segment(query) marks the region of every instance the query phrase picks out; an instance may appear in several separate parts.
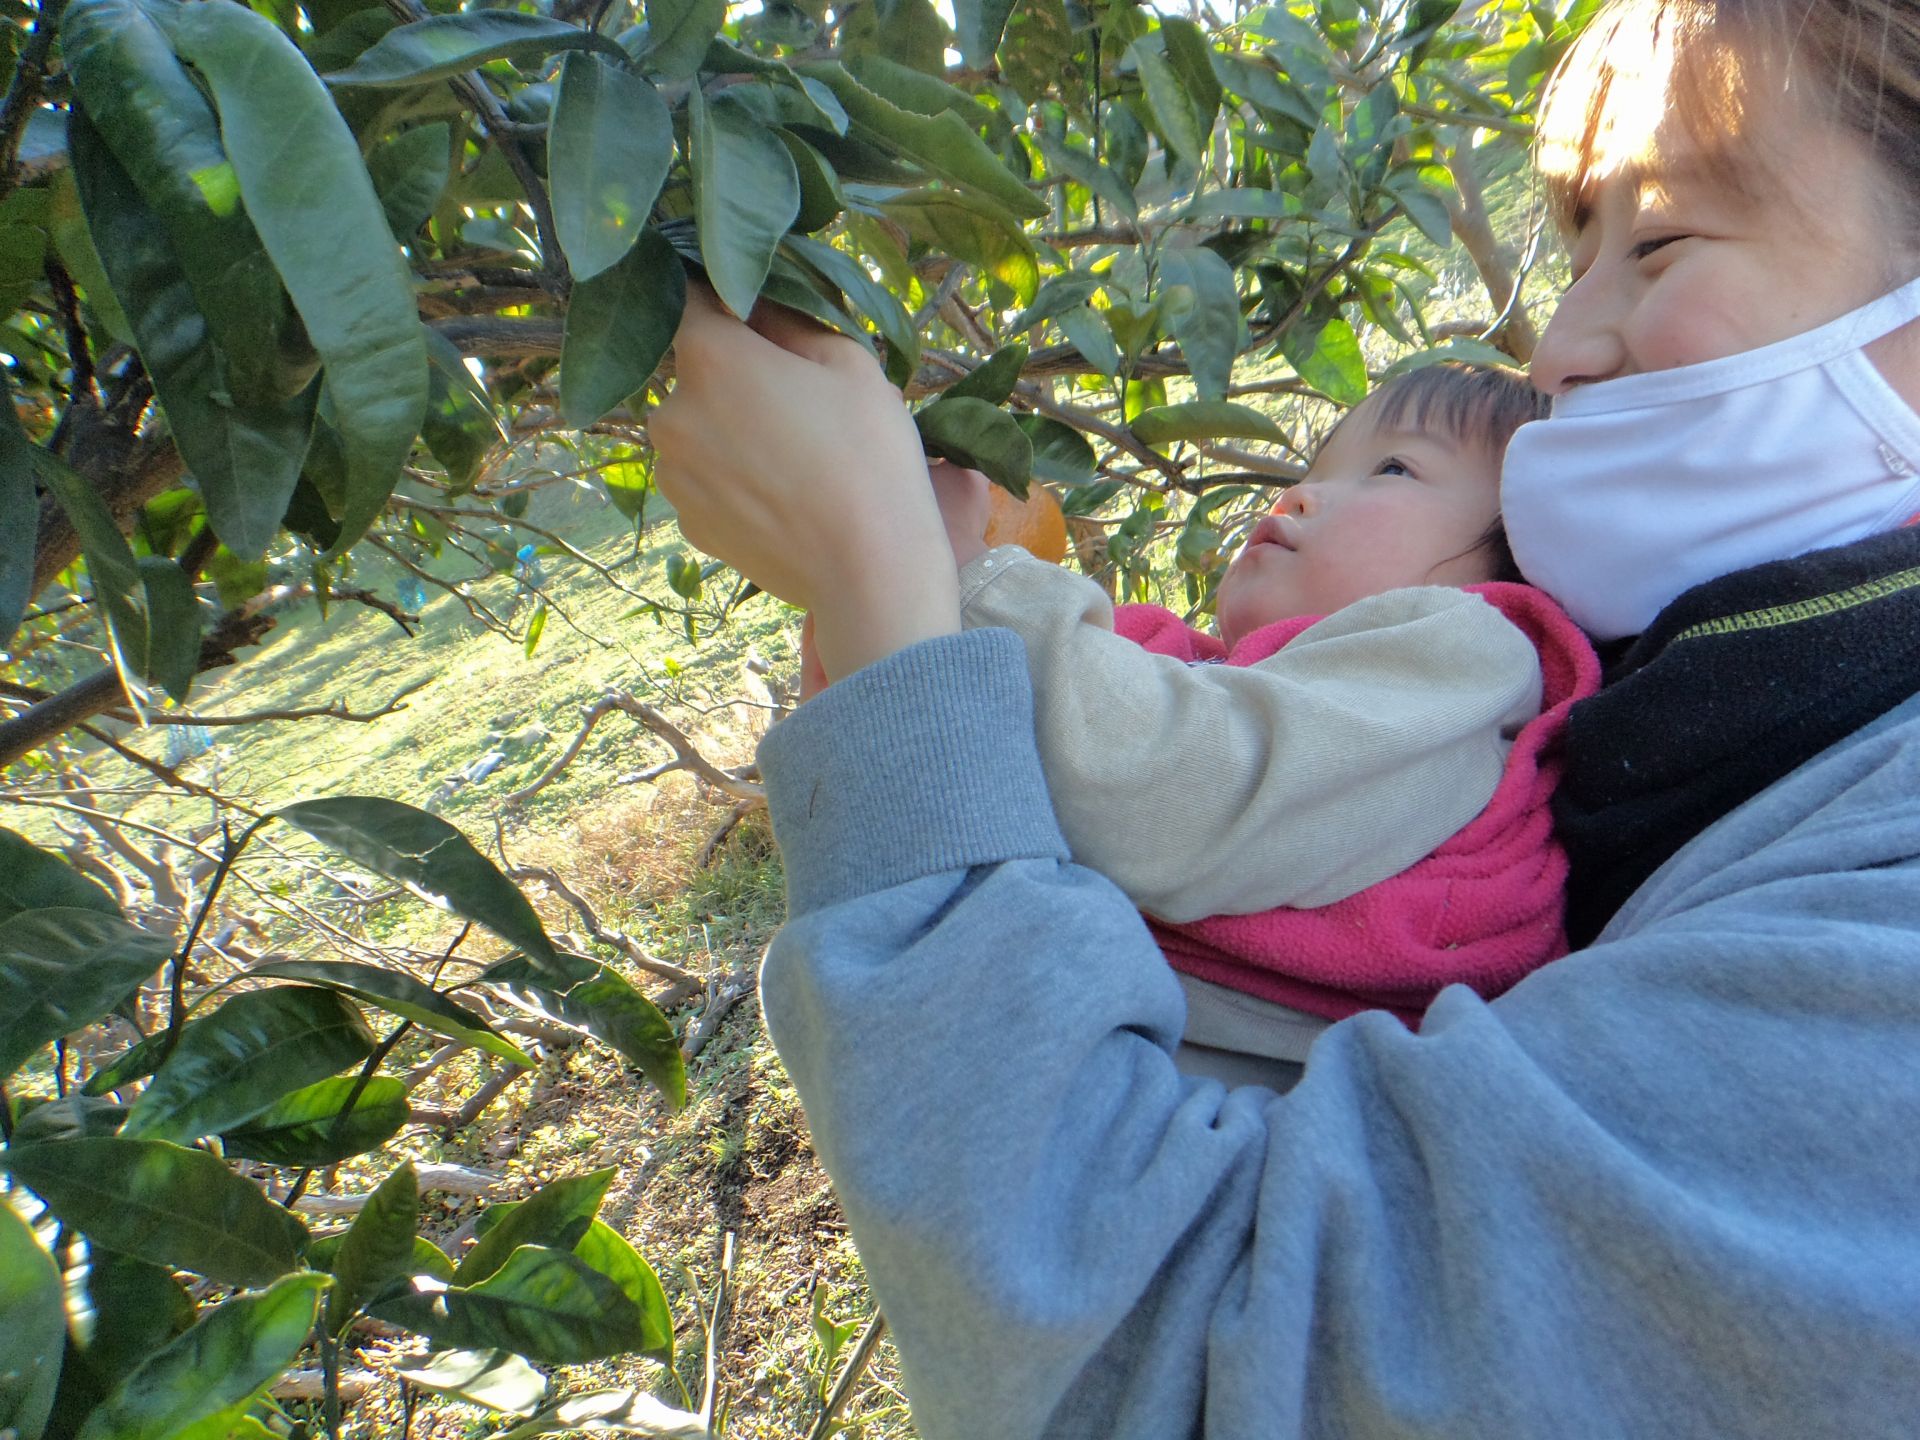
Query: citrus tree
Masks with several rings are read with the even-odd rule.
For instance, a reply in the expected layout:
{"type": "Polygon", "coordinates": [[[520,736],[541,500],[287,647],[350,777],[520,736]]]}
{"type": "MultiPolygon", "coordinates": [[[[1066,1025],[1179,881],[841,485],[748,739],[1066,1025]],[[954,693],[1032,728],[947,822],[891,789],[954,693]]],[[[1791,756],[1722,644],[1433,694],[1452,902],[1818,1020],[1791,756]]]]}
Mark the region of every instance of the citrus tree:
{"type": "MultiPolygon", "coordinates": [[[[429,585],[532,651],[547,611],[505,616],[431,563],[453,548],[504,576],[571,545],[526,517],[532,480],[500,459],[530,444],[562,448],[637,525],[650,498],[647,399],[671,380],[671,342],[692,276],[743,317],[762,301],[789,306],[871,347],[912,406],[928,452],[981,469],[1015,495],[1045,485],[1069,516],[1081,563],[1133,594],[1158,572],[1204,610],[1234,528],[1301,472],[1314,429],[1391,369],[1439,358],[1523,362],[1534,340],[1522,292],[1531,259],[1485,198],[1521,167],[1542,82],[1597,0],[1300,0],[1163,10],[1099,0],[532,0],[504,6],[443,0],[6,0],[12,79],[0,107],[0,308],[9,402],[0,411],[0,766],[58,766],[55,750],[106,713],[136,722],[178,714],[205,670],[246,660],[289,588],[409,619],[429,585]],[[369,588],[370,561],[412,590],[369,588]]],[[[304,1352],[331,1374],[340,1340],[368,1315],[415,1330],[444,1353],[417,1382],[465,1394],[527,1387],[520,1365],[670,1350],[671,1325],[646,1262],[594,1216],[604,1176],[559,1183],[507,1211],[458,1265],[416,1235],[417,1176],[398,1165],[347,1229],[315,1238],[293,1210],[311,1168],[382,1148],[406,1113],[381,1065],[410,1028],[523,1061],[480,997],[526,996],[611,1045],[677,1098],[685,1080],[664,1019],[614,971],[556,947],[515,887],[451,825],[390,800],[335,796],[286,807],[207,852],[202,901],[137,912],[26,839],[0,836],[0,1083],[0,1113],[10,1205],[0,1207],[0,1430],[23,1434],[257,1435],[260,1396],[304,1352]],[[254,829],[271,819],[443,902],[510,948],[426,979],[390,966],[287,962],[190,988],[196,937],[254,829]],[[125,1053],[68,1074],[76,1038],[113,1016],[149,1025],[125,1053]]],[[[692,634],[752,595],[681,552],[639,601],[692,634]]],[[[535,1422],[642,1425],[629,1396],[535,1422]]]]}

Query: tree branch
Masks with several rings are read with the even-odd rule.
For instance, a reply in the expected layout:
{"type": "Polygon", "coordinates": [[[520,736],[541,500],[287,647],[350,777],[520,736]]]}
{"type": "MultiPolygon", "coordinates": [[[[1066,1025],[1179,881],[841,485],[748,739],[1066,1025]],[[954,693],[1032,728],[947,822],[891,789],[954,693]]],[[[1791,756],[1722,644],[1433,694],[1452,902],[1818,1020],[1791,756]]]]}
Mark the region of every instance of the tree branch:
{"type": "Polygon", "coordinates": [[[30,117],[40,100],[48,61],[66,0],[40,0],[31,32],[19,55],[4,101],[0,101],[0,196],[11,193],[18,177],[20,144],[30,117]]]}
{"type": "Polygon", "coordinates": [[[524,788],[505,797],[504,804],[520,805],[554,780],[577,757],[595,726],[608,714],[618,712],[630,715],[668,744],[677,758],[614,783],[634,783],[683,769],[737,801],[764,802],[764,789],[739,771],[723,769],[701,756],[687,735],[653,707],[626,692],[610,690],[583,709],[583,728],[547,770],[524,788]]]}
{"type": "MultiPolygon", "coordinates": [[[[236,715],[207,715],[177,711],[150,713],[146,718],[148,725],[169,725],[215,727],[245,725],[274,721],[326,718],[359,723],[367,723],[406,708],[402,701],[432,682],[431,677],[410,684],[399,691],[383,706],[376,710],[361,712],[350,711],[345,701],[336,700],[321,706],[253,712],[236,715]]],[[[44,701],[54,697],[47,692],[0,679],[0,693],[32,701],[44,701]]],[[[120,708],[98,712],[107,718],[129,724],[138,723],[130,713],[120,708]]]]}
{"type": "Polygon", "coordinates": [[[1492,228],[1481,183],[1470,149],[1455,145],[1448,155],[1447,166],[1455,181],[1455,196],[1447,201],[1452,231],[1466,250],[1481,279],[1497,316],[1504,316],[1489,338],[1522,364],[1530,361],[1539,336],[1524,307],[1515,303],[1517,283],[1513,269],[1492,228]]]}

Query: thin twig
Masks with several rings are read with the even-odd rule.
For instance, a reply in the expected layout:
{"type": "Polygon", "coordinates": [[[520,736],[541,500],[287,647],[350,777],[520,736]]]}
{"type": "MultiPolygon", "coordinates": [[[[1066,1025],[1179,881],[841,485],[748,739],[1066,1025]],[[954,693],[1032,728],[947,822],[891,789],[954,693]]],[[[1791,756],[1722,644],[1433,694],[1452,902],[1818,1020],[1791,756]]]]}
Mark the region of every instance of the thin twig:
{"type": "Polygon", "coordinates": [[[714,1428],[715,1418],[720,1395],[719,1363],[722,1345],[723,1327],[727,1318],[735,1253],[736,1234],[731,1229],[724,1234],[721,1261],[711,1315],[706,1330],[705,1379],[702,1402],[698,1413],[702,1427],[710,1431],[714,1428]]]}

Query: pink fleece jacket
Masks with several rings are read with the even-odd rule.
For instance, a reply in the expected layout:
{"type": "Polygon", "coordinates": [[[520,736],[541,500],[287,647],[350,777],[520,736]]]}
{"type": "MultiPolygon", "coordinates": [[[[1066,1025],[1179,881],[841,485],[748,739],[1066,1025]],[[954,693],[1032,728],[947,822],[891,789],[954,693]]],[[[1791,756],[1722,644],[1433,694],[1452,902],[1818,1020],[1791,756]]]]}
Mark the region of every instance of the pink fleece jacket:
{"type": "MultiPolygon", "coordinates": [[[[1598,690],[1599,663],[1585,636],[1550,598],[1530,585],[1491,583],[1465,587],[1494,605],[1536,645],[1542,665],[1543,711],[1516,736],[1500,782],[1483,813],[1424,859],[1396,875],[1331,905],[1308,909],[1284,907],[1249,915],[1211,917],[1180,926],[1147,918],[1173,968],[1199,978],[1329,1019],[1382,1008],[1415,1025],[1441,987],[1461,982],[1490,998],[1566,950],[1563,917],[1567,859],[1553,836],[1548,804],[1561,770],[1557,749],[1572,704],[1598,690]]],[[[1232,650],[1158,606],[1129,605],[1115,611],[1115,630],[1151,651],[1187,661],[1249,666],[1274,654],[1322,617],[1298,617],[1269,625],[1243,638],[1232,650]]]]}

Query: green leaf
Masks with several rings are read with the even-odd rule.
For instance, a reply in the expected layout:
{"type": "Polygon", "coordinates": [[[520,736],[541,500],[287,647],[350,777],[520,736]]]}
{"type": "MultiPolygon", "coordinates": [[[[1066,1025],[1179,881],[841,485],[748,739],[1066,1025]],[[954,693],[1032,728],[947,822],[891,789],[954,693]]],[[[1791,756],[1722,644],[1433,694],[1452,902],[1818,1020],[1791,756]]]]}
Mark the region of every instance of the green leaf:
{"type": "MultiPolygon", "coordinates": [[[[490,969],[484,978],[524,988],[538,1002],[567,1023],[581,1026],[638,1068],[658,1088],[675,1111],[686,1104],[686,1072],[677,1039],[668,1020],[656,1006],[617,973],[603,964],[589,977],[564,989],[551,987],[518,962],[510,961],[490,969]]],[[[694,561],[691,574],[697,582],[700,567],[694,561]]]]}
{"type": "Polygon", "coordinates": [[[761,287],[761,294],[764,299],[793,309],[818,321],[828,328],[855,340],[871,352],[874,347],[869,331],[840,307],[838,296],[828,294],[832,287],[814,273],[796,262],[780,250],[776,250],[767,276],[761,287]]]}
{"type": "Polygon", "coordinates": [[[1041,415],[1019,415],[1014,417],[1033,446],[1033,475],[1041,480],[1070,485],[1080,485],[1090,480],[1095,471],[1097,459],[1091,444],[1079,432],[1063,422],[1041,415]]]}
{"type": "Polygon", "coordinates": [[[874,322],[889,346],[888,375],[898,385],[910,379],[919,357],[919,337],[906,310],[894,293],[873,277],[859,260],[832,245],[803,236],[791,235],[785,241],[786,248],[844,294],[848,301],[861,313],[874,322]]]}
{"type": "Polygon", "coordinates": [[[112,1101],[91,1097],[82,1092],[70,1091],[66,1096],[45,1100],[27,1109],[24,1100],[14,1128],[13,1144],[22,1145],[116,1134],[129,1108],[112,1101]]]}
{"type": "Polygon", "coordinates": [[[777,129],[775,133],[787,149],[794,162],[801,192],[801,205],[793,227],[796,231],[809,233],[822,229],[846,209],[846,200],[833,167],[817,148],[787,129],[777,129]]]}
{"type": "Polygon", "coordinates": [[[572,53],[563,60],[553,116],[548,133],[548,167],[555,227],[577,283],[599,275],[626,255],[642,233],[674,155],[673,127],[667,106],[649,82],[590,54],[572,53]]]}
{"type": "Polygon", "coordinates": [[[1046,206],[1013,174],[958,114],[947,112],[934,116],[918,115],[897,106],[858,83],[843,66],[829,61],[797,66],[802,74],[825,83],[846,110],[853,132],[874,145],[910,159],[943,180],[987,202],[1006,218],[1041,218],[1047,213],[1046,206]]]}
{"type": "Polygon", "coordinates": [[[542,972],[566,982],[579,977],[578,967],[564,964],[529,902],[457,829],[435,816],[399,802],[368,796],[344,796],[297,803],[274,812],[282,819],[375,872],[442,896],[455,912],[478,923],[524,951],[542,972]]]}
{"type": "Polygon", "coordinates": [[[686,295],[685,266],[671,244],[657,229],[648,229],[623,259],[591,280],[576,282],[566,320],[560,377],[562,415],[568,425],[583,430],[641,389],[654,373],[671,344],[683,312],[686,295]]]}
{"type": "Polygon", "coordinates": [[[1108,323],[1101,313],[1086,305],[1078,305],[1064,311],[1055,318],[1063,334],[1085,360],[1103,375],[1112,376],[1119,370],[1121,355],[1108,323]]]}
{"type": "Polygon", "coordinates": [[[601,466],[596,473],[614,507],[628,520],[637,524],[643,517],[647,496],[653,492],[651,471],[645,459],[636,454],[618,462],[601,466]]]}
{"type": "Polygon", "coordinates": [[[524,1201],[493,1207],[488,1214],[501,1217],[484,1231],[475,1247],[464,1257],[455,1272],[454,1283],[472,1287],[496,1273],[520,1246],[533,1244],[571,1251],[591,1225],[615,1173],[612,1167],[550,1183],[524,1201]]]}
{"type": "Polygon", "coordinates": [[[433,15],[392,29],[364,51],[348,68],[325,76],[328,84],[340,87],[364,86],[381,87],[413,86],[459,74],[500,58],[516,63],[534,62],[565,49],[594,48],[625,61],[625,54],[613,42],[591,30],[541,16],[510,10],[475,10],[456,14],[433,15]]]}
{"type": "Polygon", "coordinates": [[[257,1185],[237,1175],[214,1155],[161,1141],[100,1137],[0,1150],[0,1167],[40,1197],[60,1219],[111,1250],[198,1273],[226,1285],[265,1285],[295,1267],[308,1234],[292,1214],[268,1201],[257,1185]]]}
{"type": "Polygon", "coordinates": [[[1196,166],[1202,161],[1209,137],[1210,117],[1204,114],[1198,100],[1187,91],[1180,74],[1168,56],[1163,35],[1159,31],[1135,40],[1127,53],[1140,74],[1155,127],[1171,152],[1185,163],[1196,166]]]}
{"type": "Polygon", "coordinates": [[[515,1250],[498,1272],[473,1287],[450,1287],[436,1292],[416,1280],[416,1293],[374,1305],[372,1313],[424,1335],[437,1344],[475,1350],[502,1349],[541,1363],[574,1364],[638,1350],[648,1342],[647,1319],[615,1282],[565,1250],[529,1245],[515,1250]]]}
{"type": "Polygon", "coordinates": [[[313,374],[313,352],[305,341],[274,266],[241,201],[234,169],[207,101],[175,53],[169,35],[187,9],[171,0],[73,0],[61,18],[62,50],[86,113],[157,217],[223,361],[217,388],[243,410],[274,406],[304,388],[313,374]]]}
{"type": "Polygon", "coordinates": [[[652,73],[667,81],[684,81],[693,78],[726,17],[726,0],[649,0],[645,7],[648,39],[638,61],[652,73]]]}
{"type": "Polygon", "coordinates": [[[1014,0],[954,0],[955,27],[962,55],[970,67],[984,70],[990,66],[1009,18],[1014,8],[1014,0]]]}
{"type": "Polygon", "coordinates": [[[1299,87],[1270,68],[1245,55],[1233,55],[1210,50],[1209,61],[1216,79],[1227,88],[1260,109],[1292,121],[1310,132],[1318,127],[1321,118],[1318,110],[1299,87]]]}
{"type": "MultiPolygon", "coordinates": [[[[60,907],[23,910],[0,922],[0,1080],[10,1075],[42,1046],[73,1033],[117,1007],[140,987],[173,953],[168,938],[135,928],[110,909],[60,907]]],[[[48,883],[44,874],[35,881],[37,886],[48,883]]]]}
{"type": "Polygon", "coordinates": [[[1010,415],[982,399],[942,397],[915,413],[914,419],[928,450],[966,468],[979,469],[1016,496],[1024,500],[1032,473],[1033,458],[1031,441],[1010,415]]]}
{"type": "Polygon", "coordinates": [[[1285,434],[1276,423],[1260,412],[1244,405],[1221,401],[1197,401],[1153,407],[1142,411],[1131,422],[1132,432],[1145,444],[1156,446],[1182,440],[1190,441],[1229,438],[1239,438],[1285,442],[1285,434]]]}
{"type": "Polygon", "coordinates": [[[153,1073],[171,1048],[171,1039],[167,1031],[160,1030],[139,1040],[114,1060],[90,1077],[83,1088],[83,1093],[90,1096],[101,1096],[153,1073]]]}
{"type": "Polygon", "coordinates": [[[376,1042],[358,1009],[335,992],[314,987],[282,986],[234,994],[216,1009],[187,1023],[130,1113],[122,1134],[127,1138],[164,1139],[182,1143],[241,1126],[288,1093],[331,1076],[367,1058],[376,1042]]]}
{"type": "Polygon", "coordinates": [[[1366,396],[1368,385],[1367,370],[1357,337],[1350,323],[1343,316],[1335,315],[1316,332],[1308,327],[1297,327],[1282,338],[1281,351],[1305,382],[1342,405],[1353,406],[1366,396]]]}
{"type": "MultiPolygon", "coordinates": [[[[415,1235],[408,1270],[409,1275],[423,1275],[442,1282],[451,1281],[455,1266],[440,1248],[423,1237],[415,1235]]],[[[305,1258],[310,1268],[332,1272],[340,1247],[344,1242],[346,1232],[336,1232],[313,1241],[305,1258]]]]}
{"type": "Polygon", "coordinates": [[[1055,317],[1072,308],[1085,305],[1100,288],[1103,282],[1100,277],[1080,272],[1070,272],[1049,277],[1039,288],[1033,300],[1008,328],[1012,331],[1024,331],[1055,317]]]}
{"type": "Polygon", "coordinates": [[[38,475],[64,511],[78,537],[97,605],[107,626],[111,657],[127,695],[137,703],[145,698],[144,682],[149,641],[144,582],[137,561],[100,494],[54,456],[36,448],[32,458],[38,475]]]}
{"type": "Polygon", "coordinates": [[[0,1315],[6,1318],[0,1329],[0,1433],[38,1440],[53,1405],[66,1339],[64,1288],[59,1271],[29,1225],[0,1196],[0,1315]]]}
{"type": "Polygon", "coordinates": [[[1023,343],[1017,342],[1000,348],[960,380],[942,393],[942,399],[975,398],[996,406],[1003,404],[1012,392],[1028,359],[1030,349],[1023,343]]]}
{"type": "Polygon", "coordinates": [[[925,189],[897,195],[881,202],[880,211],[905,225],[913,238],[938,251],[980,267],[1013,290],[1015,300],[1024,306],[1035,301],[1039,283],[1039,261],[1029,241],[1016,225],[983,207],[961,192],[925,189]]]}
{"type": "Polygon", "coordinates": [[[1197,391],[1204,400],[1224,400],[1234,359],[1244,341],[1245,329],[1232,269],[1220,256],[1203,246],[1165,252],[1160,265],[1162,311],[1186,359],[1197,391]]]}
{"type": "Polygon", "coordinates": [[[537,1062],[518,1047],[498,1034],[482,1017],[410,975],[397,970],[361,962],[321,960],[291,960],[262,963],[249,971],[250,976],[300,980],[340,991],[387,1012],[409,1019],[426,1029],[463,1042],[517,1066],[531,1069],[537,1062]]]}
{"type": "MultiPolygon", "coordinates": [[[[0,827],[0,922],[11,918],[22,911],[58,907],[87,909],[118,917],[120,910],[106,890],[51,852],[34,845],[15,832],[0,827]]],[[[0,999],[0,1010],[11,1009],[9,1003],[0,999]]]]}
{"type": "Polygon", "coordinates": [[[367,157],[366,167],[393,236],[403,245],[411,242],[422,225],[432,216],[446,190],[451,172],[450,129],[448,122],[440,121],[415,127],[380,143],[367,157]]]}
{"type": "Polygon", "coordinates": [[[341,437],[347,468],[345,501],[335,555],[359,539],[387,501],[422,422],[428,394],[427,360],[409,272],[402,261],[350,130],[303,56],[270,20],[238,5],[196,4],[185,8],[173,26],[176,45],[211,87],[221,118],[221,132],[249,215],[290,294],[324,368],[332,424],[341,437]]]}
{"type": "Polygon", "coordinates": [[[546,626],[549,610],[546,600],[542,599],[537,604],[528,623],[523,644],[523,654],[528,660],[532,657],[546,626]]]}
{"type": "Polygon", "coordinates": [[[1177,77],[1181,88],[1194,105],[1202,135],[1211,132],[1222,97],[1222,90],[1211,66],[1211,48],[1201,27],[1191,20],[1162,15],[1159,32],[1167,62],[1177,77]]]}
{"type": "Polygon", "coordinates": [[[799,213],[799,179],[791,156],[776,136],[743,106],[724,95],[709,104],[696,86],[688,100],[696,217],[703,265],[722,302],[737,316],[747,318],[766,278],[777,244],[799,213]]]}
{"type": "Polygon", "coordinates": [[[441,463],[456,495],[470,488],[483,463],[503,436],[486,390],[480,386],[451,341],[430,326],[422,326],[430,361],[428,406],[422,423],[422,438],[435,458],[441,463]]]}
{"type": "Polygon", "coordinates": [[[198,1315],[195,1300],[167,1266],[117,1253],[95,1243],[88,1248],[86,1298],[92,1309],[92,1333],[82,1353],[86,1364],[99,1375],[101,1395],[122,1377],[193,1325],[198,1315]]]}
{"type": "Polygon", "coordinates": [[[1384,186],[1400,204],[1403,211],[1424,237],[1437,246],[1446,247],[1453,243],[1451,215],[1445,200],[1438,194],[1421,183],[1416,175],[1406,174],[1389,177],[1384,186]]]}
{"type": "Polygon", "coordinates": [[[142,583],[149,641],[143,668],[146,676],[163,687],[176,701],[184,704],[200,662],[202,629],[200,607],[190,581],[178,564],[164,556],[141,556],[136,564],[142,583]]]}
{"type": "Polygon", "coordinates": [[[646,1336],[638,1348],[640,1352],[671,1366],[674,1339],[672,1311],[656,1274],[627,1239],[597,1218],[575,1246],[573,1253],[595,1270],[611,1279],[643,1315],[646,1336]]]}
{"type": "Polygon", "coordinates": [[[69,147],[79,194],[98,253],[128,317],[135,342],[180,453],[205,502],[209,522],[225,544],[242,559],[258,558],[275,534],[295,486],[314,421],[315,389],[311,387],[288,399],[243,406],[227,387],[228,356],[214,344],[210,324],[161,220],[82,111],[74,111],[69,121],[69,147]]]}
{"type": "Polygon", "coordinates": [[[1306,214],[1307,207],[1301,196],[1295,192],[1248,188],[1208,191],[1199,196],[1187,207],[1186,216],[1191,220],[1221,218],[1248,219],[1294,219],[1306,214]]]}
{"type": "Polygon", "coordinates": [[[409,1122],[410,1110],[405,1083],[393,1077],[372,1076],[347,1112],[344,1106],[358,1083],[356,1075],[323,1080],[288,1093],[240,1127],[222,1133],[224,1153],[290,1167],[326,1165],[379,1148],[409,1122]]]}
{"type": "Polygon", "coordinates": [[[78,1440],[174,1440],[201,1422],[231,1413],[235,1418],[286,1369],[305,1342],[313,1324],[321,1293],[330,1283],[324,1275],[304,1273],[285,1276],[261,1293],[235,1297],[214,1308],[196,1325],[134,1370],[89,1418],[78,1440]]]}
{"type": "Polygon", "coordinates": [[[327,1300],[326,1324],[329,1330],[340,1335],[365,1303],[410,1275],[418,1226],[419,1194],[416,1171],[410,1160],[396,1168],[375,1190],[353,1222],[331,1263],[335,1284],[327,1300]]]}
{"type": "Polygon", "coordinates": [[[529,1415],[537,1408],[547,1389],[547,1379],[520,1357],[501,1350],[449,1350],[434,1355],[424,1365],[394,1370],[396,1375],[423,1390],[512,1415],[529,1415]]]}
{"type": "MultiPolygon", "coordinates": [[[[934,117],[949,110],[957,114],[973,130],[995,123],[996,112],[969,94],[937,76],[879,53],[866,53],[849,59],[846,67],[858,83],[890,103],[917,114],[934,117]]],[[[843,134],[849,118],[823,82],[811,76],[799,77],[811,94],[821,95],[841,113],[843,134]]]]}
{"type": "Polygon", "coordinates": [[[1493,345],[1472,337],[1455,337],[1437,346],[1401,357],[1380,374],[1379,382],[1383,383],[1402,374],[1434,364],[1451,362],[1513,370],[1519,365],[1513,356],[1493,345]]]}

